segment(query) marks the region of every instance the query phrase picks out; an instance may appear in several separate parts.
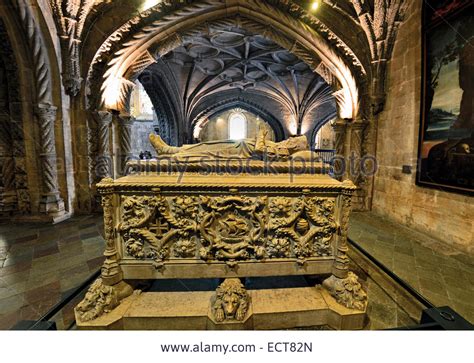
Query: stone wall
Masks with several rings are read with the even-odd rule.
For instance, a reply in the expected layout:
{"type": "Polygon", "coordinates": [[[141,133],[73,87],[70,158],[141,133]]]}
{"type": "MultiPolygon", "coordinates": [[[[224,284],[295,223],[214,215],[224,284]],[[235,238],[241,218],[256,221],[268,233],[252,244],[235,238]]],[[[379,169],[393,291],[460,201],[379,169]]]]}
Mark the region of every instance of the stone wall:
{"type": "Polygon", "coordinates": [[[335,147],[335,133],[333,128],[330,122],[328,122],[322,127],[321,128],[318,132],[315,139],[315,148],[318,149],[334,149],[335,147]]]}
{"type": "Polygon", "coordinates": [[[474,254],[474,198],[458,194],[443,192],[434,189],[422,188],[415,184],[416,175],[418,138],[419,134],[422,62],[421,47],[421,1],[412,1],[405,22],[401,25],[392,60],[389,68],[387,88],[388,92],[387,102],[384,112],[380,115],[378,136],[377,155],[379,170],[375,180],[373,211],[394,220],[431,235],[468,253],[474,254]],[[402,165],[413,165],[413,175],[402,174],[402,165]]]}
{"type": "MultiPolygon", "coordinates": [[[[209,119],[209,120],[200,132],[199,141],[204,142],[216,140],[224,140],[229,138],[229,118],[231,114],[235,112],[235,110],[230,110],[224,112],[209,119]]],[[[258,118],[253,113],[239,109],[239,112],[243,113],[247,121],[247,138],[255,138],[257,134],[259,125],[264,121],[258,118]]],[[[275,136],[273,131],[269,125],[267,124],[270,139],[274,140],[275,136]]]]}
{"type": "Polygon", "coordinates": [[[149,140],[149,135],[155,132],[154,130],[153,121],[138,121],[138,120],[134,122],[132,133],[132,152],[134,157],[138,157],[141,151],[148,151],[152,153],[152,155],[157,155],[149,140]]]}

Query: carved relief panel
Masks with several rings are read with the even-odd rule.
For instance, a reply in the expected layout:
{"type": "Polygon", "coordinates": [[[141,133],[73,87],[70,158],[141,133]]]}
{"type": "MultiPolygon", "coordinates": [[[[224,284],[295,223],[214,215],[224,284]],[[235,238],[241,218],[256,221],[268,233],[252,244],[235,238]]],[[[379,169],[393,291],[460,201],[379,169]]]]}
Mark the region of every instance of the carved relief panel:
{"type": "Polygon", "coordinates": [[[241,261],[255,261],[267,259],[295,259],[303,265],[307,258],[330,257],[334,256],[336,224],[335,218],[336,202],[335,197],[303,196],[248,196],[231,194],[223,196],[203,195],[164,196],[121,196],[120,219],[118,230],[125,259],[152,260],[158,269],[169,259],[191,259],[209,262],[216,261],[223,261],[232,266],[241,261]]]}

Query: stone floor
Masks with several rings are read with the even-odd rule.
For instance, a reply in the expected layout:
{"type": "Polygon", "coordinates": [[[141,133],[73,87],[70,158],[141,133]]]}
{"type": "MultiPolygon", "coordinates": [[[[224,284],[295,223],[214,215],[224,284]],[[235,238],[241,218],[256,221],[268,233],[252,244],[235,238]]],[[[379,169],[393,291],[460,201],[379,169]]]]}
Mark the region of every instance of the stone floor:
{"type": "MultiPolygon", "coordinates": [[[[78,286],[98,269],[103,260],[102,216],[82,216],[54,226],[0,224],[0,329],[8,329],[20,320],[35,320],[45,313],[73,289],[78,286]]],[[[470,320],[474,322],[474,296],[473,292],[474,276],[474,268],[472,260],[439,242],[395,224],[390,223],[370,213],[359,214],[354,212],[351,223],[350,236],[383,263],[394,271],[436,305],[449,305],[470,320]]],[[[374,329],[394,328],[414,323],[376,283],[369,279],[367,283],[368,293],[371,302],[368,313],[372,323],[367,328],[374,329]]],[[[60,319],[59,328],[68,327],[62,321],[72,321],[72,307],[78,302],[72,302],[56,320],[60,319]]]]}
{"type": "Polygon", "coordinates": [[[101,217],[95,216],[78,217],[54,226],[44,226],[32,224],[23,225],[0,224],[0,329],[8,329],[20,320],[36,320],[62,299],[71,290],[78,286],[100,267],[103,261],[104,240],[101,236],[103,230],[101,217]]]}
{"type": "Polygon", "coordinates": [[[436,306],[450,306],[468,320],[474,324],[474,257],[462,253],[440,241],[395,223],[391,222],[372,213],[352,213],[351,218],[349,236],[374,257],[394,272],[423,296],[436,306]]]}

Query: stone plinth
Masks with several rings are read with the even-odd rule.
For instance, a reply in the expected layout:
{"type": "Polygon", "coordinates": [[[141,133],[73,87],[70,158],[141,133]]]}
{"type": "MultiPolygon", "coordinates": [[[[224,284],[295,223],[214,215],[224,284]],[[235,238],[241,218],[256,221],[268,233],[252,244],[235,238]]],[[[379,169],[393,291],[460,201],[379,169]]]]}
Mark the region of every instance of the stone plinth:
{"type": "Polygon", "coordinates": [[[197,292],[155,292],[136,294],[125,299],[115,310],[89,322],[77,322],[78,329],[85,330],[251,330],[269,330],[307,328],[321,326],[328,326],[334,329],[354,330],[363,329],[365,322],[366,312],[346,308],[337,303],[322,287],[315,287],[257,290],[248,291],[251,303],[246,318],[242,321],[231,320],[217,323],[213,317],[212,310],[213,291],[197,292]]]}

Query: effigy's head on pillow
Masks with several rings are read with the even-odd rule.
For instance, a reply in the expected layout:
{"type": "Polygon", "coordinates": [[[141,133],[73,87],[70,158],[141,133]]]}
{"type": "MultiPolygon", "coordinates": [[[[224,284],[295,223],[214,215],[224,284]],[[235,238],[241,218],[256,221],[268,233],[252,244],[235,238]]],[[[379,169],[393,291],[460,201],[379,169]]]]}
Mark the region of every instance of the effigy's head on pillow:
{"type": "Polygon", "coordinates": [[[298,152],[308,150],[309,152],[309,145],[306,136],[302,135],[298,135],[300,136],[292,136],[289,138],[285,140],[278,143],[279,146],[288,149],[290,155],[294,154],[298,152]]]}

